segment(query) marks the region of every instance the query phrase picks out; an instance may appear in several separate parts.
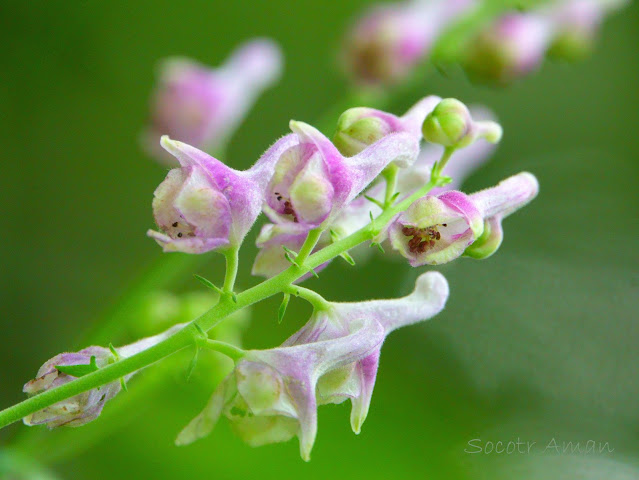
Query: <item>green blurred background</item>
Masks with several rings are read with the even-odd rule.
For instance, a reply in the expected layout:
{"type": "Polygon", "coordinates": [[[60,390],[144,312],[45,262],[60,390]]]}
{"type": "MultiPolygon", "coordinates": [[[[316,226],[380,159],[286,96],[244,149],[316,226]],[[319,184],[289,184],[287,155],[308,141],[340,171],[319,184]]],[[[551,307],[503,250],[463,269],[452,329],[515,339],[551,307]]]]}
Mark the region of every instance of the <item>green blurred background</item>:
{"type": "MultiPolygon", "coordinates": [[[[431,75],[419,88],[396,99],[391,109],[398,114],[423,95],[433,93],[486,104],[498,114],[506,135],[491,163],[467,180],[468,190],[482,188],[523,169],[536,173],[542,187],[537,201],[505,222],[505,242],[496,256],[484,261],[461,260],[441,268],[452,286],[448,308],[432,321],[394,333],[385,344],[371,412],[359,438],[350,432],[348,404],[320,409],[319,433],[310,465],[299,460],[297,441],[254,449],[242,444],[223,420],[212,436],[186,449],[172,446],[176,433],[204,404],[223,371],[211,358],[198,367],[195,381],[185,383],[186,355],[145,373],[153,380],[133,379],[130,390],[106,406],[105,416],[87,427],[52,432],[15,425],[0,432],[0,445],[20,445],[25,454],[3,453],[39,478],[86,479],[263,478],[532,478],[639,479],[639,390],[638,371],[639,237],[639,8],[633,4],[605,22],[594,55],[577,65],[546,63],[541,71],[506,89],[474,85],[457,69],[431,75]],[[468,440],[506,441],[538,441],[533,454],[467,454],[468,440]],[[615,452],[589,455],[542,452],[553,437],[558,442],[607,442],[615,452]]],[[[274,37],[286,52],[284,80],[263,96],[231,142],[226,161],[239,169],[249,166],[276,137],[286,132],[289,118],[313,122],[328,106],[344,98],[347,87],[335,60],[339,40],[351,20],[369,3],[362,0],[331,2],[248,1],[24,2],[4,0],[0,7],[0,133],[4,156],[0,181],[6,233],[0,255],[2,320],[0,324],[0,407],[22,400],[21,387],[47,358],[73,347],[144,268],[160,256],[160,250],[144,233],[152,224],[150,200],[165,171],[139,150],[139,134],[145,122],[156,62],[167,55],[186,55],[215,66],[242,40],[257,35],[274,37]]],[[[420,271],[376,254],[374,260],[354,269],[339,261],[308,285],[332,300],[353,300],[407,294],[420,271]]],[[[274,346],[307,320],[309,308],[295,300],[283,324],[277,325],[277,299],[255,306],[243,343],[250,347],[274,346]]],[[[137,311],[119,333],[99,341],[122,344],[150,331],[137,311]]],[[[251,286],[250,261],[255,253],[252,233],[241,267],[239,286],[251,286]]],[[[196,271],[218,281],[223,274],[219,257],[196,271]]],[[[172,285],[174,291],[199,289],[188,273],[172,285]]]]}

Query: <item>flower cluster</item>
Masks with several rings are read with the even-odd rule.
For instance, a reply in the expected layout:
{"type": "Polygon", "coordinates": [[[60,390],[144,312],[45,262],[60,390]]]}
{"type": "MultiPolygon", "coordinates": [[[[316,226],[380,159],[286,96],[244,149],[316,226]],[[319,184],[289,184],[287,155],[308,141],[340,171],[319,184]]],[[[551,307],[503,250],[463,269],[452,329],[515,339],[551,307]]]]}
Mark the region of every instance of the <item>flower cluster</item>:
{"type": "MultiPolygon", "coordinates": [[[[317,406],[351,399],[351,426],[357,434],[367,416],[383,342],[391,331],[432,317],[442,310],[449,294],[447,281],[437,271],[421,274],[412,294],[399,299],[343,303],[328,302],[312,291],[293,285],[340,255],[352,262],[348,250],[368,241],[379,243],[386,241],[413,266],[444,264],[462,256],[480,259],[493,255],[503,240],[502,220],[534,198],[539,187],[532,173],[519,173],[492,187],[469,195],[450,188],[460,186],[462,178],[484,161],[502,136],[502,128],[484,108],[468,108],[458,100],[427,96],[401,116],[363,106],[345,111],[338,120],[332,140],[307,123],[290,121],[291,132],[277,140],[248,170],[238,171],[193,146],[163,135],[160,144],[181,165],[171,170],[154,193],[153,210],[158,229],[147,232],[167,252],[203,253],[216,250],[227,255],[227,273],[222,290],[203,278],[204,284],[221,292],[220,303],[227,317],[242,301],[233,291],[237,265],[230,262],[262,210],[269,219],[256,241],[260,249],[252,273],[273,278],[263,283],[263,298],[280,292],[285,294],[284,310],[291,294],[312,302],[315,311],[308,323],[276,349],[244,351],[235,346],[208,339],[205,331],[214,325],[201,318],[187,330],[178,325],[164,333],[116,350],[96,347],[57,356],[45,363],[24,391],[33,394],[49,390],[176,337],[170,335],[180,329],[186,341],[227,354],[236,362],[234,369],[218,387],[206,408],[178,435],[177,444],[187,444],[209,433],[222,415],[228,418],[238,434],[252,446],[299,437],[301,456],[308,461],[317,432],[317,406]],[[307,264],[324,247],[336,250],[321,261],[307,264]]],[[[28,425],[75,426],[95,419],[135,371],[116,381],[110,381],[25,417],[28,425]]],[[[241,306],[257,301],[252,297],[241,306]]]]}
{"type": "Polygon", "coordinates": [[[601,22],[608,12],[619,7],[625,1],[587,0],[561,0],[531,11],[506,13],[470,38],[462,56],[461,62],[467,72],[477,79],[498,83],[507,83],[536,70],[547,56],[560,59],[575,60],[580,58],[590,51],[601,22]]]}
{"type": "MultiPolygon", "coordinates": [[[[465,69],[475,78],[501,83],[505,83],[530,72],[538,67],[546,55],[570,60],[580,58],[590,50],[600,24],[607,13],[620,7],[627,0],[557,0],[532,10],[506,12],[501,17],[480,25],[479,31],[464,40],[455,38],[456,48],[452,60],[460,61],[465,69]]],[[[346,68],[357,84],[386,85],[402,82],[428,56],[437,40],[455,24],[479,11],[489,3],[472,0],[406,0],[395,4],[375,6],[356,23],[347,36],[342,57],[346,68]]]]}

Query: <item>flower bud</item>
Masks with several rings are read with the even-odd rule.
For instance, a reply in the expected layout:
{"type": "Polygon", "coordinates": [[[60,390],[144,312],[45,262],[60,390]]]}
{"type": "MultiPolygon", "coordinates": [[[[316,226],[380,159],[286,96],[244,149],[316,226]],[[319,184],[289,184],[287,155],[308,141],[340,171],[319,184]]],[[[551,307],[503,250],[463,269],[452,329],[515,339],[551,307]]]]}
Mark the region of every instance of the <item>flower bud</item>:
{"type": "MultiPolygon", "coordinates": [[[[31,380],[24,385],[23,391],[31,396],[57,387],[72,381],[78,377],[95,371],[117,360],[109,349],[96,346],[92,346],[76,352],[59,354],[43,364],[38,371],[35,379],[31,380]]],[[[50,428],[65,426],[75,427],[83,425],[97,418],[100,414],[106,402],[116,396],[121,390],[121,384],[119,380],[79,394],[26,416],[22,421],[29,426],[45,424],[50,428]]],[[[180,329],[184,325],[177,325],[158,335],[144,339],[129,345],[118,348],[117,352],[120,357],[125,358],[136,354],[160,342],[180,329]]],[[[132,373],[123,378],[127,380],[134,374],[132,373]]]]}
{"type": "Polygon", "coordinates": [[[442,100],[426,118],[423,125],[423,136],[427,141],[449,147],[462,147],[471,142],[472,136],[472,119],[470,113],[465,105],[461,102],[455,99],[450,98],[442,100]]]}
{"type": "Polygon", "coordinates": [[[333,138],[333,143],[344,156],[353,156],[359,153],[382,138],[392,133],[406,132],[414,136],[418,142],[422,139],[421,126],[425,118],[441,99],[436,96],[432,95],[422,99],[418,102],[401,117],[396,116],[386,112],[370,108],[360,107],[352,108],[344,112],[340,117],[338,121],[336,132],[333,138]]]}
{"type": "Polygon", "coordinates": [[[461,101],[451,98],[441,100],[425,120],[422,129],[424,138],[429,142],[452,148],[462,148],[471,144],[478,138],[483,138],[491,143],[497,143],[501,139],[502,129],[497,123],[490,121],[477,122],[473,121],[471,114],[467,107],[461,101]]]}
{"type": "Polygon", "coordinates": [[[279,76],[282,66],[282,56],[278,46],[269,39],[255,39],[242,45],[234,51],[224,65],[214,70],[189,59],[168,59],[162,63],[158,87],[154,95],[151,111],[151,124],[144,137],[145,148],[164,163],[174,164],[174,159],[159,147],[160,136],[166,135],[199,148],[217,150],[221,147],[246,114],[261,92],[273,84],[279,76]]]}

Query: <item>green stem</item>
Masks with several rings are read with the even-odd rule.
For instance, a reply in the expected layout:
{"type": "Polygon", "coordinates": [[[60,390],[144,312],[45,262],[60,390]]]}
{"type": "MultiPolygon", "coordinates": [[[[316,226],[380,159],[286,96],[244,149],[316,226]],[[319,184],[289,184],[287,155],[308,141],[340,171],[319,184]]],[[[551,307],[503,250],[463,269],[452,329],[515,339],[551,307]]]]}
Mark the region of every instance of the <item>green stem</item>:
{"type": "MultiPolygon", "coordinates": [[[[198,341],[201,336],[198,326],[201,330],[208,331],[226,317],[238,310],[286,290],[295,281],[313,269],[377,235],[380,230],[379,225],[384,226],[397,214],[408,208],[414,201],[428,193],[431,189],[439,184],[439,178],[432,177],[429,182],[405,200],[383,212],[374,222],[347,237],[334,243],[311,255],[301,264],[293,265],[283,272],[237,295],[235,302],[228,297],[223,298],[211,309],[172,336],[148,349],[60,386],[40,393],[0,412],[0,429],[28,415],[66,399],[105,384],[116,381],[120,378],[150,365],[198,341]]],[[[312,238],[304,244],[315,245],[312,238]]]]}
{"type": "Polygon", "coordinates": [[[324,231],[320,228],[316,228],[309,231],[304,243],[300,249],[295,259],[296,263],[301,266],[302,266],[317,244],[321,235],[324,231]]]}
{"type": "Polygon", "coordinates": [[[291,285],[285,288],[284,292],[292,294],[301,298],[309,302],[313,307],[315,311],[328,310],[330,303],[326,300],[319,294],[312,290],[296,285],[291,285]]]}
{"type": "Polygon", "coordinates": [[[244,356],[246,352],[242,349],[231,344],[217,340],[207,339],[206,341],[200,344],[203,347],[223,354],[236,361],[240,359],[244,356]]]}
{"type": "Polygon", "coordinates": [[[385,171],[384,174],[386,181],[386,186],[385,197],[383,207],[384,211],[391,206],[397,187],[398,172],[398,168],[395,164],[391,164],[385,171]]]}
{"type": "Polygon", "coordinates": [[[433,167],[432,172],[432,176],[439,178],[448,161],[457,148],[455,147],[445,147],[443,154],[441,158],[433,167]]]}
{"type": "Polygon", "coordinates": [[[223,252],[226,260],[226,272],[223,287],[223,293],[232,293],[234,288],[237,276],[239,263],[239,247],[233,247],[223,252]]]}

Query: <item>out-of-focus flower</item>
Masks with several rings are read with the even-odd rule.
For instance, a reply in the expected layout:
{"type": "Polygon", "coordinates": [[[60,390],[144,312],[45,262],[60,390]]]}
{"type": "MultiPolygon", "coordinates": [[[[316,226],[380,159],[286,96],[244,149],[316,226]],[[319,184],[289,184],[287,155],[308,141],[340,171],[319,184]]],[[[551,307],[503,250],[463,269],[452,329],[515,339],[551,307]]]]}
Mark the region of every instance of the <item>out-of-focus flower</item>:
{"type": "Polygon", "coordinates": [[[481,30],[467,42],[462,59],[463,67],[474,77],[483,81],[505,84],[534,71],[540,66],[546,55],[571,60],[581,58],[590,50],[599,26],[606,14],[626,4],[627,0],[559,0],[526,12],[508,13],[481,30]]]}
{"type": "Polygon", "coordinates": [[[501,242],[501,219],[530,202],[538,193],[538,182],[532,174],[523,172],[501,182],[496,186],[468,196],[460,192],[452,191],[437,196],[429,195],[418,200],[395,220],[388,230],[392,245],[400,254],[407,258],[412,266],[428,264],[434,265],[448,262],[460,257],[477,239],[483,239],[477,247],[489,248],[489,252],[477,250],[474,256],[472,247],[468,252],[468,256],[483,258],[494,252],[501,242]],[[486,237],[482,237],[486,220],[492,232],[486,237]]]}
{"type": "Polygon", "coordinates": [[[551,57],[569,60],[579,60],[591,51],[600,26],[607,13],[617,9],[626,4],[628,0],[566,0],[557,4],[550,13],[556,25],[556,31],[548,52],[551,57]]]}
{"type": "Polygon", "coordinates": [[[189,145],[163,137],[162,146],[179,160],[181,167],[171,170],[164,181],[154,192],[153,208],[155,220],[161,232],[149,230],[148,235],[156,240],[166,252],[177,251],[189,253],[202,253],[207,251],[239,245],[261,211],[266,187],[273,173],[274,164],[285,151],[297,143],[296,135],[288,135],[275,143],[248,171],[236,171],[205,153],[189,145]]]}
{"type": "Polygon", "coordinates": [[[537,69],[543,60],[554,33],[554,25],[548,17],[535,12],[507,14],[479,33],[468,43],[463,62],[464,68],[474,77],[480,80],[504,84],[529,73],[537,69]]]}
{"type": "MultiPolygon", "coordinates": [[[[24,392],[30,395],[34,395],[57,387],[67,383],[82,375],[95,371],[117,360],[109,349],[96,346],[92,346],[76,352],[59,354],[45,362],[38,371],[35,379],[31,380],[24,385],[24,392]]],[[[24,423],[29,426],[45,424],[50,428],[65,426],[75,427],[83,425],[97,418],[100,414],[106,402],[116,396],[121,390],[121,383],[116,381],[82,393],[29,415],[23,419],[24,423]]],[[[117,349],[117,355],[122,358],[126,358],[149,348],[165,339],[183,326],[177,325],[156,336],[146,338],[132,344],[117,349]]],[[[127,380],[134,374],[130,374],[123,378],[127,380]]]]}
{"type": "Polygon", "coordinates": [[[337,129],[332,141],[343,155],[348,156],[356,155],[369,146],[392,133],[405,132],[411,134],[419,141],[422,137],[422,125],[426,117],[442,99],[437,96],[431,95],[420,100],[401,117],[379,110],[363,107],[352,108],[344,112],[338,120],[337,129]]]}
{"type": "Polygon", "coordinates": [[[377,85],[398,83],[407,77],[413,70],[428,54],[436,38],[452,23],[476,5],[475,0],[413,0],[389,5],[377,5],[361,18],[347,36],[344,47],[343,58],[346,69],[357,83],[377,85]]]}
{"type": "Polygon", "coordinates": [[[297,435],[300,440],[301,457],[308,461],[317,431],[317,405],[331,403],[339,403],[350,397],[352,403],[351,424],[354,431],[358,434],[367,415],[374,386],[382,343],[387,335],[397,328],[430,318],[443,309],[448,295],[448,286],[444,277],[436,272],[429,272],[418,278],[414,292],[405,298],[352,303],[329,303],[324,310],[316,311],[306,325],[278,348],[261,351],[249,351],[238,363],[234,372],[220,385],[205,408],[177,437],[177,444],[187,444],[210,433],[221,415],[225,415],[242,438],[252,446],[285,441],[297,435]]]}
{"type": "Polygon", "coordinates": [[[418,139],[406,132],[389,134],[354,156],[345,158],[326,137],[310,125],[300,122],[291,121],[290,125],[298,140],[297,144],[292,146],[282,153],[276,164],[274,173],[268,185],[264,210],[271,220],[277,223],[298,223],[309,229],[329,225],[352,200],[391,162],[405,166],[412,164],[418,155],[419,149],[418,139]]]}
{"type": "Polygon", "coordinates": [[[211,69],[192,60],[179,58],[165,60],[161,67],[158,87],[153,97],[150,126],[144,135],[144,145],[152,154],[165,163],[174,164],[174,159],[160,148],[160,139],[163,134],[199,148],[215,151],[222,147],[229,136],[237,127],[262,91],[269,87],[279,78],[282,68],[282,55],[280,49],[273,41],[266,39],[256,39],[245,43],[236,49],[222,66],[216,69],[211,69]]]}

